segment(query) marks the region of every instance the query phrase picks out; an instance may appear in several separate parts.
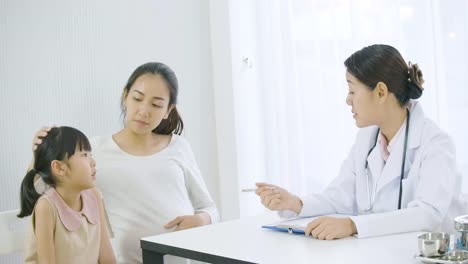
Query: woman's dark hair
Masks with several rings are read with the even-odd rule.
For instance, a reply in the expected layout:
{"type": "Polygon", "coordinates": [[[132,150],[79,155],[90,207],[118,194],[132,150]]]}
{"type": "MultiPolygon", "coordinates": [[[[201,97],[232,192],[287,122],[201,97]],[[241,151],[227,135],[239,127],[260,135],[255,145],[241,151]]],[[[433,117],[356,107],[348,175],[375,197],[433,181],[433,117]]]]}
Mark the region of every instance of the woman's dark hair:
{"type": "Polygon", "coordinates": [[[176,134],[180,135],[182,133],[184,125],[181,117],[179,114],[175,105],[177,103],[178,91],[178,81],[176,76],[174,72],[166,65],[162,63],[156,62],[150,62],[142,65],[135,69],[129,78],[124,88],[121,98],[121,105],[122,115],[125,116],[126,114],[126,109],[124,105],[124,102],[128,95],[132,86],[137,79],[141,76],[145,74],[160,75],[165,81],[169,89],[170,95],[169,102],[169,106],[174,104],[174,108],[171,111],[167,119],[163,119],[159,125],[152,131],[153,133],[170,135],[168,134],[176,134]]]}
{"type": "Polygon", "coordinates": [[[401,106],[406,105],[410,99],[418,99],[424,90],[422,86],[424,82],[422,73],[417,64],[411,64],[407,65],[398,50],[393,47],[388,45],[376,44],[364,48],[356,52],[346,59],[344,63],[348,72],[360,81],[369,87],[370,90],[374,90],[379,81],[385,83],[389,91],[394,94],[401,106]]]}
{"type": "Polygon", "coordinates": [[[34,185],[34,178],[36,174],[39,174],[43,181],[49,185],[55,187],[57,183],[57,181],[52,174],[51,169],[51,164],[53,160],[66,161],[75,154],[76,149],[87,151],[91,151],[91,146],[86,136],[80,131],[74,128],[64,126],[60,127],[52,127],[46,136],[42,138],[42,143],[38,145],[36,150],[34,152],[34,164],[32,169],[28,171],[22,182],[20,190],[20,199],[21,209],[18,215],[20,218],[31,215],[35,205],[40,196],[36,191],[34,185]]]}

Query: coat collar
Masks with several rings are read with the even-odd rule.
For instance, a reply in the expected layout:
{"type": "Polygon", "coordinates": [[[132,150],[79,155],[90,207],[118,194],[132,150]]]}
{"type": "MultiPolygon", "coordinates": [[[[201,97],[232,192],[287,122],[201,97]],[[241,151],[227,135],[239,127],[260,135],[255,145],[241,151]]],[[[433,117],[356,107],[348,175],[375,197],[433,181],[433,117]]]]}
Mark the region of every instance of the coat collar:
{"type": "MultiPolygon", "coordinates": [[[[396,178],[399,178],[401,174],[401,170],[405,135],[405,131],[401,131],[403,132],[396,141],[393,149],[385,165],[382,170],[382,165],[383,161],[380,153],[380,149],[376,147],[368,158],[369,165],[372,175],[381,175],[378,178],[377,192],[383,187],[396,178]]],[[[418,102],[415,101],[410,104],[410,114],[407,151],[420,147],[421,142],[421,135],[424,123],[425,116],[421,107],[418,102]]],[[[407,153],[405,165],[405,172],[410,165],[409,157],[407,153]]],[[[377,127],[371,139],[375,141],[375,135],[377,132],[377,127]]]]}
{"type": "MultiPolygon", "coordinates": [[[[421,106],[419,102],[415,101],[411,102],[410,113],[410,123],[409,132],[408,145],[408,149],[411,149],[419,147],[421,143],[421,136],[426,117],[421,106]]],[[[400,137],[399,141],[404,142],[404,138],[400,137]]]]}
{"type": "Polygon", "coordinates": [[[57,210],[59,218],[62,223],[67,230],[72,232],[76,231],[80,228],[82,220],[81,219],[82,215],[84,215],[89,223],[93,224],[97,224],[99,221],[99,210],[97,201],[95,195],[91,189],[85,190],[81,192],[82,208],[81,212],[75,211],[68,206],[63,199],[54,188],[50,188],[44,193],[47,197],[54,205],[57,210]]]}

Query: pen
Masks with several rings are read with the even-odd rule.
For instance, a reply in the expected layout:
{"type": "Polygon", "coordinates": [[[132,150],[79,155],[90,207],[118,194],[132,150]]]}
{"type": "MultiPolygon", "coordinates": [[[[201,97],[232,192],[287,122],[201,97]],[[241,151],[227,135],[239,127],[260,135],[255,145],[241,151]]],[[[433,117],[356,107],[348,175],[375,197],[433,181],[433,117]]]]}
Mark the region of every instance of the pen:
{"type": "MultiPolygon", "coordinates": [[[[256,188],[244,188],[246,189],[241,189],[242,192],[254,192],[258,189],[256,188]]],[[[266,189],[275,190],[275,189],[274,187],[270,187],[266,189]]]]}

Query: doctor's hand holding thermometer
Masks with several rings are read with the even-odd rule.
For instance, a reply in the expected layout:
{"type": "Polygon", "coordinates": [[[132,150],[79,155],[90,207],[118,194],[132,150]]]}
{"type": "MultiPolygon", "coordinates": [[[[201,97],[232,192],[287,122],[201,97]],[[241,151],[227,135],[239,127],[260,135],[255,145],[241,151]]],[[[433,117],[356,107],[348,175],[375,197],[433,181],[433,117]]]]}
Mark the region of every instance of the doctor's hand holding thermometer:
{"type": "Polygon", "coordinates": [[[302,207],[302,203],[300,199],[296,196],[290,193],[286,190],[278,186],[270,184],[264,183],[256,183],[257,188],[255,192],[261,199],[262,204],[266,207],[271,210],[289,210],[294,212],[299,213],[302,207]]]}
{"type": "Polygon", "coordinates": [[[352,148],[338,175],[323,192],[299,197],[280,187],[265,183],[258,183],[256,194],[260,196],[262,204],[269,209],[278,211],[282,217],[298,217],[321,216],[307,225],[305,233],[320,239],[333,239],[356,235],[358,238],[416,231],[436,231],[453,232],[453,220],[455,216],[465,213],[468,209],[460,194],[461,177],[457,171],[455,149],[452,139],[425,115],[420,104],[412,99],[417,99],[422,95],[424,82],[422,72],[416,64],[407,64],[396,49],[387,45],[372,45],[355,52],[345,61],[348,92],[346,99],[359,130],[352,148]],[[331,214],[340,214],[350,216],[346,218],[325,217],[331,214]]]}
{"type": "MultiPolygon", "coordinates": [[[[257,187],[256,193],[260,198],[263,205],[270,210],[281,211],[291,211],[298,215],[301,211],[303,206],[301,199],[297,196],[278,186],[265,183],[256,183],[257,187]]],[[[315,238],[328,240],[350,236],[356,233],[356,228],[352,220],[348,218],[337,218],[324,216],[316,219],[308,224],[305,230],[305,236],[311,235],[315,238]]]]}

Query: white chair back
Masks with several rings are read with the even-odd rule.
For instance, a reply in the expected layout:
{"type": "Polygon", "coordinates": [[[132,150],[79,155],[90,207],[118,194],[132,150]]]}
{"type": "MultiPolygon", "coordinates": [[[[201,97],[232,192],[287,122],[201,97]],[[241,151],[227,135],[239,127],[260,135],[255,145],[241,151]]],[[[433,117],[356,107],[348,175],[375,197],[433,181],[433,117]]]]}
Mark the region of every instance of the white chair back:
{"type": "Polygon", "coordinates": [[[20,212],[17,210],[13,210],[7,211],[0,212],[0,255],[8,255],[20,252],[22,252],[24,248],[24,242],[27,230],[28,224],[31,222],[30,217],[22,218],[18,218],[17,215],[20,212]]]}

